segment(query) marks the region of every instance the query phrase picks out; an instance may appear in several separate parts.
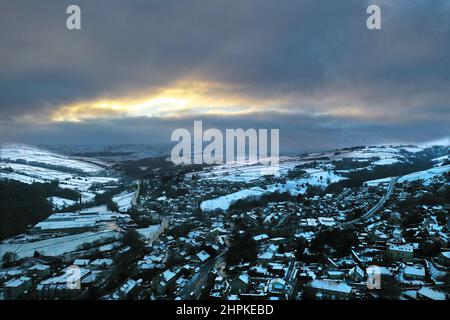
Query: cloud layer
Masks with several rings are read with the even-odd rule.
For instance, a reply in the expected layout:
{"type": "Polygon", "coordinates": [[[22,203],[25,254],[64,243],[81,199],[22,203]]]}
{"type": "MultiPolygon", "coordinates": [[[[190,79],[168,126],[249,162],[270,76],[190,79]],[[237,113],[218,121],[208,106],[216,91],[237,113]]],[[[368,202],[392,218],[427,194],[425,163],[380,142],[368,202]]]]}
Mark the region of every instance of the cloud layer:
{"type": "Polygon", "coordinates": [[[285,128],[286,149],[291,149],[298,140],[298,150],[315,146],[326,146],[395,141],[424,141],[450,135],[447,123],[450,119],[450,21],[450,4],[444,0],[432,1],[391,0],[379,1],[264,1],[259,0],[177,1],[77,1],[82,11],[82,31],[65,30],[66,8],[72,2],[52,0],[38,2],[19,0],[1,4],[0,10],[0,133],[3,140],[43,143],[82,143],[89,131],[101,143],[169,140],[172,128],[191,125],[194,118],[217,126],[285,128]],[[379,4],[382,11],[382,31],[370,31],[365,27],[366,9],[369,2],[379,4]],[[155,129],[168,134],[145,134],[155,129]]]}

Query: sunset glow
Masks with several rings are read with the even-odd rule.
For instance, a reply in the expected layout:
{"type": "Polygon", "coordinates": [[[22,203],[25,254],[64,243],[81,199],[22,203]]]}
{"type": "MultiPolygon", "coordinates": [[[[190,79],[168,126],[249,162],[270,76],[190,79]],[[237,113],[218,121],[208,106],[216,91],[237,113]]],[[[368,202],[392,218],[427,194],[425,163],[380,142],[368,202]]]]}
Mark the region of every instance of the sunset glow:
{"type": "Polygon", "coordinates": [[[101,98],[90,101],[85,101],[59,106],[51,115],[51,120],[58,122],[64,121],[79,122],[87,119],[104,118],[131,117],[176,117],[184,115],[206,114],[211,115],[236,115],[249,113],[266,108],[270,109],[278,103],[282,103],[282,99],[261,101],[244,96],[240,96],[232,92],[238,88],[221,84],[195,81],[189,82],[179,82],[170,87],[154,90],[152,94],[138,93],[135,97],[101,98]]]}

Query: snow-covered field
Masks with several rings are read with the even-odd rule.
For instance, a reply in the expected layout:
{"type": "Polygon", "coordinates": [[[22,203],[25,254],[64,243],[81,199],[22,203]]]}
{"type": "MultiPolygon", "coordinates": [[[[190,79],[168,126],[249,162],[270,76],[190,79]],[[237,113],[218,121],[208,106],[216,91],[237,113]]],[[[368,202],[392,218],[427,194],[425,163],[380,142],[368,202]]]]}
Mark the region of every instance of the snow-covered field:
{"type": "MultiPolygon", "coordinates": [[[[347,170],[341,170],[334,172],[334,166],[332,162],[344,159],[351,159],[355,161],[369,161],[367,168],[390,165],[407,161],[408,153],[413,154],[424,151],[426,147],[396,145],[390,146],[384,145],[366,147],[358,149],[346,149],[321,153],[314,153],[301,157],[283,157],[280,161],[280,168],[275,172],[276,177],[284,176],[298,165],[306,164],[314,162],[314,168],[301,169],[307,172],[307,177],[289,180],[282,184],[268,185],[264,188],[249,188],[223,196],[203,201],[200,208],[204,211],[212,211],[216,209],[227,210],[231,204],[240,199],[248,199],[252,197],[258,197],[265,193],[282,192],[288,192],[295,195],[305,192],[308,184],[325,188],[330,184],[346,178],[338,174],[362,169],[358,168],[347,170]]],[[[231,181],[249,182],[257,180],[264,176],[264,166],[257,164],[249,164],[241,163],[213,167],[196,173],[199,178],[204,180],[217,179],[231,181]]],[[[400,178],[399,182],[420,179],[427,181],[447,171],[449,166],[442,166],[444,161],[448,160],[448,156],[435,159],[436,167],[428,170],[410,174],[400,178]]],[[[388,182],[393,178],[389,178],[376,180],[367,182],[368,185],[376,185],[384,182],[388,182]]]]}
{"type": "Polygon", "coordinates": [[[269,174],[278,177],[286,175],[291,170],[300,165],[310,163],[314,161],[325,163],[335,160],[339,161],[345,158],[349,158],[358,161],[371,161],[371,166],[389,165],[405,161],[405,151],[411,153],[416,153],[424,150],[426,148],[409,146],[372,146],[354,150],[338,150],[338,152],[311,153],[302,157],[294,157],[284,156],[280,157],[278,167],[269,167],[259,162],[250,163],[247,161],[214,166],[198,172],[186,174],[186,178],[190,179],[194,173],[199,179],[206,180],[218,180],[234,182],[250,182],[255,181],[269,174]]]}
{"type": "Polygon", "coordinates": [[[80,170],[87,173],[96,173],[104,169],[98,164],[89,163],[85,161],[74,159],[35,147],[26,145],[14,144],[2,144],[0,147],[0,159],[5,162],[19,160],[25,160],[29,162],[33,161],[49,165],[63,166],[64,167],[80,170]]]}
{"type": "Polygon", "coordinates": [[[238,200],[243,199],[248,199],[257,198],[263,195],[278,192],[288,192],[292,195],[302,194],[306,192],[308,185],[318,186],[324,188],[330,184],[341,180],[346,179],[332,172],[319,169],[307,169],[308,177],[290,180],[287,180],[285,184],[275,184],[267,185],[265,189],[259,187],[249,188],[223,196],[203,201],[200,206],[203,212],[213,211],[217,209],[228,210],[231,205],[238,200]]]}
{"type": "Polygon", "coordinates": [[[432,161],[436,164],[433,166],[442,166],[445,162],[449,161],[450,157],[449,155],[445,155],[447,156],[444,156],[432,159],[432,161]]]}
{"type": "Polygon", "coordinates": [[[19,181],[23,183],[31,184],[36,182],[41,183],[58,181],[61,188],[75,190],[79,191],[82,195],[83,201],[90,201],[95,197],[96,192],[89,190],[94,184],[99,184],[114,183],[118,182],[118,178],[113,177],[99,176],[103,168],[97,165],[60,155],[33,147],[18,145],[9,144],[5,145],[1,145],[0,154],[1,158],[0,167],[0,179],[9,179],[19,181]],[[55,165],[70,169],[77,169],[86,173],[81,176],[75,173],[71,173],[43,167],[42,164],[49,165],[55,165]],[[34,161],[38,164],[24,164],[11,162],[10,161],[23,160],[30,162],[34,161]]]}
{"type": "MultiPolygon", "coordinates": [[[[276,177],[286,174],[290,170],[301,163],[297,158],[287,157],[280,157],[279,162],[277,166],[269,166],[267,161],[252,163],[246,161],[215,166],[202,171],[195,172],[197,177],[204,180],[220,180],[234,182],[251,182],[267,175],[273,175],[276,177]]],[[[192,177],[192,172],[185,175],[188,179],[192,177]]]]}
{"type": "Polygon", "coordinates": [[[373,165],[390,165],[395,163],[402,162],[398,159],[394,158],[386,158],[378,160],[374,162],[373,161],[373,165]]]}
{"type": "Polygon", "coordinates": [[[75,201],[63,198],[57,197],[48,197],[50,198],[46,198],[52,203],[54,209],[61,209],[65,207],[74,205],[77,202],[75,201]]]}
{"type": "Polygon", "coordinates": [[[22,164],[3,162],[0,165],[0,169],[5,169],[10,168],[15,171],[11,173],[0,172],[0,177],[12,179],[26,183],[59,181],[60,187],[70,189],[77,189],[86,191],[93,183],[101,184],[118,181],[118,179],[113,177],[85,176],[78,176],[78,175],[40,167],[22,164]]]}
{"type": "MultiPolygon", "coordinates": [[[[376,147],[366,148],[350,152],[345,154],[345,157],[354,159],[355,160],[370,160],[375,157],[380,158],[380,159],[372,162],[372,166],[379,165],[390,165],[395,163],[404,162],[405,156],[401,152],[402,149],[409,152],[412,152],[413,148],[393,147],[381,147],[376,147]]],[[[422,151],[424,149],[415,148],[414,152],[422,151]]]]}
{"type": "Polygon", "coordinates": [[[159,225],[152,225],[146,228],[136,229],[137,232],[143,237],[147,240],[153,240],[158,233],[161,229],[162,228],[161,225],[157,224],[159,225]]]}
{"type": "Polygon", "coordinates": [[[89,232],[73,235],[66,236],[38,241],[18,244],[11,243],[5,244],[0,244],[0,258],[7,252],[12,252],[16,254],[18,259],[29,257],[32,257],[37,250],[41,255],[53,256],[57,256],[83,249],[82,245],[86,243],[101,242],[105,243],[122,238],[122,234],[116,231],[111,231],[94,232],[89,232]]]}
{"type": "Polygon", "coordinates": [[[261,195],[265,193],[269,193],[269,191],[258,187],[246,189],[233,193],[223,196],[208,200],[203,201],[200,206],[202,210],[206,212],[209,211],[213,211],[217,209],[228,210],[231,204],[232,204],[238,200],[243,199],[257,198],[261,196],[261,195]]]}
{"type": "MultiPolygon", "coordinates": [[[[450,171],[450,164],[445,166],[438,167],[427,169],[429,170],[420,171],[408,174],[399,178],[398,183],[407,182],[418,180],[422,180],[425,185],[429,183],[434,179],[432,178],[440,176],[445,173],[450,171]]],[[[380,179],[368,181],[365,183],[369,186],[375,186],[381,183],[385,183],[391,181],[392,177],[380,179]]]]}
{"type": "Polygon", "coordinates": [[[124,192],[117,195],[112,198],[112,199],[117,205],[119,209],[120,212],[125,212],[129,210],[132,206],[132,201],[135,194],[135,192],[124,192]]]}

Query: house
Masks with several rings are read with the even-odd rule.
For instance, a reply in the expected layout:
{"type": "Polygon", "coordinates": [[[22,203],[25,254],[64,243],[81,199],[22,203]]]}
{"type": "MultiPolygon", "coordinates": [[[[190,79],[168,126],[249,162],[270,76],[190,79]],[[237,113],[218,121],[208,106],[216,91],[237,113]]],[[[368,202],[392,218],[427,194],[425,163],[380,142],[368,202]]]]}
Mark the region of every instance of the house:
{"type": "Polygon", "coordinates": [[[16,299],[22,295],[28,290],[31,288],[32,282],[31,278],[23,276],[22,277],[9,280],[3,285],[4,289],[4,295],[5,299],[9,300],[16,299]]]}
{"type": "Polygon", "coordinates": [[[430,288],[428,287],[422,287],[417,293],[417,297],[418,299],[427,300],[446,300],[446,294],[430,288]]]}
{"type": "Polygon", "coordinates": [[[349,279],[355,282],[361,282],[365,280],[365,271],[362,269],[357,265],[350,269],[348,275],[349,275],[349,279]]]}
{"type": "MultiPolygon", "coordinates": [[[[148,255],[143,258],[143,260],[139,261],[138,264],[139,269],[144,270],[150,270],[154,269],[163,271],[164,267],[164,261],[165,257],[161,254],[162,255],[148,255]]],[[[183,251],[179,253],[182,255],[183,251]]]]}
{"type": "Polygon", "coordinates": [[[308,218],[304,219],[301,219],[300,224],[306,231],[310,231],[315,229],[318,225],[318,221],[316,219],[312,218],[308,218]]]}
{"type": "Polygon", "coordinates": [[[90,260],[86,259],[76,259],[75,261],[74,259],[73,265],[80,266],[78,267],[83,267],[87,266],[90,262],[90,260]]]}
{"type": "Polygon", "coordinates": [[[329,227],[333,227],[336,224],[334,218],[330,217],[318,217],[318,221],[321,226],[329,227]]]}
{"type": "Polygon", "coordinates": [[[425,280],[425,268],[421,266],[406,266],[404,270],[404,278],[408,280],[425,280]]]}
{"type": "Polygon", "coordinates": [[[266,264],[271,261],[272,261],[275,254],[275,253],[271,251],[267,251],[263,253],[259,255],[258,254],[257,261],[258,263],[262,264],[266,264]]]}
{"type": "Polygon", "coordinates": [[[221,276],[216,276],[215,280],[214,281],[214,285],[212,289],[211,290],[210,297],[218,299],[217,298],[221,299],[222,298],[227,294],[230,289],[230,284],[221,276]]]}
{"type": "Polygon", "coordinates": [[[35,264],[27,269],[27,275],[32,276],[32,278],[36,279],[37,278],[43,278],[47,276],[50,276],[51,272],[51,270],[50,266],[42,264],[35,264]]]}
{"type": "Polygon", "coordinates": [[[111,298],[114,300],[123,300],[135,298],[139,293],[141,289],[142,279],[140,279],[136,281],[132,279],[128,279],[116,292],[112,294],[111,298]]]}
{"type": "Polygon", "coordinates": [[[105,258],[103,259],[97,259],[90,263],[89,266],[91,268],[101,269],[105,269],[113,265],[113,261],[114,260],[105,258]]]}
{"type": "Polygon", "coordinates": [[[153,280],[152,284],[153,288],[156,292],[158,294],[162,295],[166,293],[169,287],[171,287],[175,282],[177,277],[178,271],[171,271],[169,268],[153,280]]]}
{"type": "Polygon", "coordinates": [[[55,213],[50,216],[45,220],[35,225],[34,230],[37,232],[47,233],[51,232],[78,233],[85,232],[107,225],[107,224],[116,222],[121,215],[113,212],[102,212],[87,211],[83,212],[77,212],[55,213]]]}
{"type": "Polygon", "coordinates": [[[266,251],[261,254],[258,255],[257,260],[259,263],[264,264],[269,262],[272,261],[279,247],[277,245],[273,244],[271,244],[266,250],[266,251]]]}
{"type": "Polygon", "coordinates": [[[258,244],[258,242],[262,242],[270,238],[269,237],[267,234],[260,234],[253,237],[253,238],[258,244]]]}
{"type": "Polygon", "coordinates": [[[338,270],[329,270],[326,272],[327,278],[332,279],[343,279],[345,275],[346,274],[342,271],[338,270]]]}
{"type": "Polygon", "coordinates": [[[202,262],[203,262],[209,259],[210,257],[210,255],[206,252],[203,250],[200,252],[196,254],[198,255],[196,255],[198,259],[202,262]]]}
{"type": "Polygon", "coordinates": [[[268,284],[267,293],[268,293],[273,296],[277,296],[282,297],[286,295],[286,287],[287,287],[286,283],[283,279],[279,278],[273,278],[275,279],[270,279],[268,284]]]}
{"type": "Polygon", "coordinates": [[[68,268],[64,270],[63,269],[63,273],[57,276],[43,280],[36,287],[36,291],[35,293],[38,298],[70,298],[80,293],[83,288],[85,287],[88,282],[92,282],[95,278],[94,279],[90,278],[92,271],[84,268],[68,268]]]}
{"type": "Polygon", "coordinates": [[[241,274],[240,276],[232,281],[230,285],[231,287],[231,293],[236,294],[247,291],[249,286],[250,280],[249,276],[246,274],[241,274]]]}
{"type": "Polygon", "coordinates": [[[399,244],[390,244],[386,252],[387,257],[388,257],[395,260],[409,260],[413,258],[414,247],[412,245],[408,244],[401,245],[399,244]]]}
{"type": "Polygon", "coordinates": [[[338,281],[315,279],[309,285],[305,287],[305,293],[310,296],[316,299],[321,300],[347,300],[353,297],[352,288],[344,282],[338,281]]]}

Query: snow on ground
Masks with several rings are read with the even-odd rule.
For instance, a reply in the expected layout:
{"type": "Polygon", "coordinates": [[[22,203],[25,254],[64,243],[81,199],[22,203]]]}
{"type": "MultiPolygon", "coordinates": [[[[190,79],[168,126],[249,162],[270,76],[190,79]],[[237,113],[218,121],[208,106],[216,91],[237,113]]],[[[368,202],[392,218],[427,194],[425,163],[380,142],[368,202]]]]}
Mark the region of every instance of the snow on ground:
{"type": "Polygon", "coordinates": [[[331,171],[318,170],[316,169],[315,171],[311,170],[309,172],[309,176],[304,178],[295,179],[291,180],[287,180],[285,184],[279,184],[271,185],[267,186],[268,191],[273,192],[288,192],[292,195],[296,195],[305,193],[307,189],[308,185],[317,186],[322,188],[326,188],[329,184],[337,182],[346,179],[336,174],[331,171]]]}
{"type": "Polygon", "coordinates": [[[18,181],[27,184],[39,183],[43,183],[47,181],[41,179],[32,177],[25,175],[13,172],[11,173],[6,173],[0,172],[0,179],[8,179],[18,181]]]}
{"type": "Polygon", "coordinates": [[[445,173],[450,171],[450,165],[445,165],[447,166],[444,166],[433,168],[426,170],[412,173],[404,176],[399,179],[399,183],[400,182],[419,180],[423,180],[426,182],[428,182],[434,178],[434,177],[443,175],[445,173]]]}
{"type": "Polygon", "coordinates": [[[89,189],[92,184],[101,184],[113,182],[117,182],[118,178],[110,177],[86,176],[80,176],[51,169],[22,164],[12,163],[6,163],[2,162],[0,165],[0,169],[5,169],[10,168],[15,171],[11,173],[0,172],[0,178],[18,180],[25,183],[42,182],[49,182],[58,180],[61,188],[71,189],[75,190],[76,189],[86,191],[89,189]]]}
{"type": "Polygon", "coordinates": [[[411,153],[415,153],[423,151],[424,149],[420,147],[400,147],[401,150],[404,150],[411,153]]]}
{"type": "Polygon", "coordinates": [[[17,256],[18,259],[20,259],[33,256],[36,250],[42,255],[51,256],[57,256],[83,249],[82,245],[86,243],[101,242],[111,242],[122,237],[121,233],[115,231],[111,231],[94,232],[89,232],[49,239],[33,242],[22,243],[14,244],[15,243],[0,244],[0,258],[7,252],[14,252],[17,256]]]}
{"type": "Polygon", "coordinates": [[[102,170],[103,168],[99,165],[80,160],[74,159],[35,147],[17,144],[2,144],[0,147],[0,157],[4,162],[19,160],[25,160],[29,162],[33,161],[50,165],[55,165],[80,170],[87,173],[94,173],[102,170]]]}
{"type": "Polygon", "coordinates": [[[125,212],[132,208],[132,201],[135,194],[135,192],[123,192],[118,195],[117,195],[112,198],[113,202],[115,202],[119,208],[120,213],[121,212],[125,212]]]}
{"type": "Polygon", "coordinates": [[[193,174],[204,180],[220,180],[238,182],[251,182],[257,180],[266,175],[273,174],[276,178],[285,175],[297,166],[303,164],[311,163],[319,158],[330,159],[322,161],[342,160],[344,158],[349,158],[358,161],[368,161],[373,160],[372,165],[389,165],[404,161],[405,157],[401,150],[413,153],[425,150],[421,147],[409,146],[382,146],[372,146],[354,150],[338,150],[338,152],[311,153],[305,156],[299,157],[284,156],[279,158],[279,166],[272,170],[267,170],[268,168],[264,163],[256,162],[250,163],[247,161],[214,166],[198,172],[186,174],[187,179],[191,178],[193,174]],[[379,160],[373,159],[374,158],[379,158],[379,160]]]}
{"type": "Polygon", "coordinates": [[[0,168],[3,169],[11,168],[15,173],[19,173],[39,180],[48,181],[70,179],[75,175],[51,169],[44,168],[31,165],[12,163],[2,162],[0,164],[0,168]]]}
{"type": "Polygon", "coordinates": [[[246,189],[233,193],[227,195],[212,199],[203,201],[200,206],[203,211],[213,211],[217,209],[228,210],[231,204],[232,204],[238,200],[243,199],[257,198],[268,191],[264,190],[259,187],[252,188],[246,189]]]}
{"type": "Polygon", "coordinates": [[[263,160],[259,162],[252,162],[244,161],[214,166],[204,170],[193,173],[186,174],[186,178],[191,178],[193,174],[204,180],[219,180],[237,182],[249,182],[260,179],[262,177],[268,175],[273,175],[277,177],[285,174],[296,166],[301,163],[301,162],[291,157],[280,157],[278,165],[270,166],[268,164],[268,160],[263,160]]]}
{"type": "Polygon", "coordinates": [[[100,213],[105,212],[110,212],[107,208],[107,206],[105,205],[98,205],[100,206],[96,206],[87,208],[81,210],[82,213],[89,212],[96,212],[100,213]]]}
{"type": "Polygon", "coordinates": [[[371,164],[375,165],[389,165],[400,162],[401,161],[395,158],[386,158],[384,159],[383,159],[376,161],[371,164]]]}
{"type": "MultiPolygon", "coordinates": [[[[2,144],[1,154],[2,160],[0,163],[0,167],[3,171],[0,174],[0,179],[10,179],[29,184],[36,183],[43,183],[47,182],[58,181],[61,188],[79,191],[82,195],[84,201],[89,201],[94,199],[96,192],[89,190],[92,185],[99,184],[113,183],[118,182],[118,178],[113,177],[95,176],[89,176],[92,174],[98,174],[98,171],[90,170],[94,168],[91,164],[61,156],[34,148],[28,147],[24,147],[24,149],[4,148],[2,144]],[[64,172],[53,169],[45,168],[38,165],[15,163],[8,162],[8,159],[14,160],[21,159],[29,161],[37,161],[40,163],[47,163],[62,166],[69,168],[88,169],[87,176],[82,176],[72,173],[64,172]],[[21,158],[28,153],[31,158],[21,158]],[[7,171],[10,169],[14,170],[11,172],[7,171]],[[33,158],[33,154],[38,156],[33,158]],[[54,157],[58,157],[55,161],[54,157]]],[[[98,169],[102,168],[98,166],[94,166],[98,169]]]]}
{"type": "Polygon", "coordinates": [[[445,155],[445,156],[440,157],[432,159],[432,161],[436,164],[433,166],[441,166],[447,161],[450,159],[450,156],[449,155],[445,155]]]}
{"type": "Polygon", "coordinates": [[[152,225],[146,228],[136,229],[137,232],[142,236],[147,239],[152,239],[157,235],[159,230],[161,229],[161,225],[157,224],[159,225],[152,225]]]}
{"type": "Polygon", "coordinates": [[[77,202],[72,200],[58,197],[50,197],[46,199],[49,200],[52,204],[54,209],[61,209],[65,207],[74,205],[77,202]]]}
{"type": "MultiPolygon", "coordinates": [[[[425,170],[412,173],[403,176],[399,178],[398,182],[400,183],[408,181],[408,182],[418,180],[423,180],[425,184],[430,183],[433,178],[439,176],[443,175],[445,173],[450,171],[450,165],[445,165],[447,166],[436,167],[425,170]]],[[[375,186],[381,183],[385,183],[391,181],[392,177],[374,180],[365,182],[366,185],[371,186],[375,186]]]]}
{"type": "Polygon", "coordinates": [[[287,180],[285,184],[276,184],[268,185],[265,189],[258,187],[250,188],[216,198],[203,201],[200,206],[203,212],[213,211],[217,209],[228,210],[231,205],[238,200],[243,199],[259,198],[264,194],[268,194],[278,192],[288,192],[293,195],[304,193],[307,189],[307,184],[317,186],[324,188],[331,183],[337,182],[345,178],[337,175],[330,171],[326,171],[319,169],[308,169],[309,177],[291,180],[287,180]]]}
{"type": "Polygon", "coordinates": [[[384,183],[388,183],[392,178],[393,177],[389,177],[385,178],[379,179],[367,181],[364,184],[368,186],[378,186],[380,184],[384,183]]]}
{"type": "Polygon", "coordinates": [[[381,159],[376,161],[372,164],[377,165],[386,165],[398,162],[404,159],[404,155],[400,154],[400,148],[389,147],[385,147],[379,146],[381,147],[371,147],[353,151],[349,153],[344,155],[345,158],[351,158],[355,160],[369,160],[374,157],[380,158],[381,159]]]}

